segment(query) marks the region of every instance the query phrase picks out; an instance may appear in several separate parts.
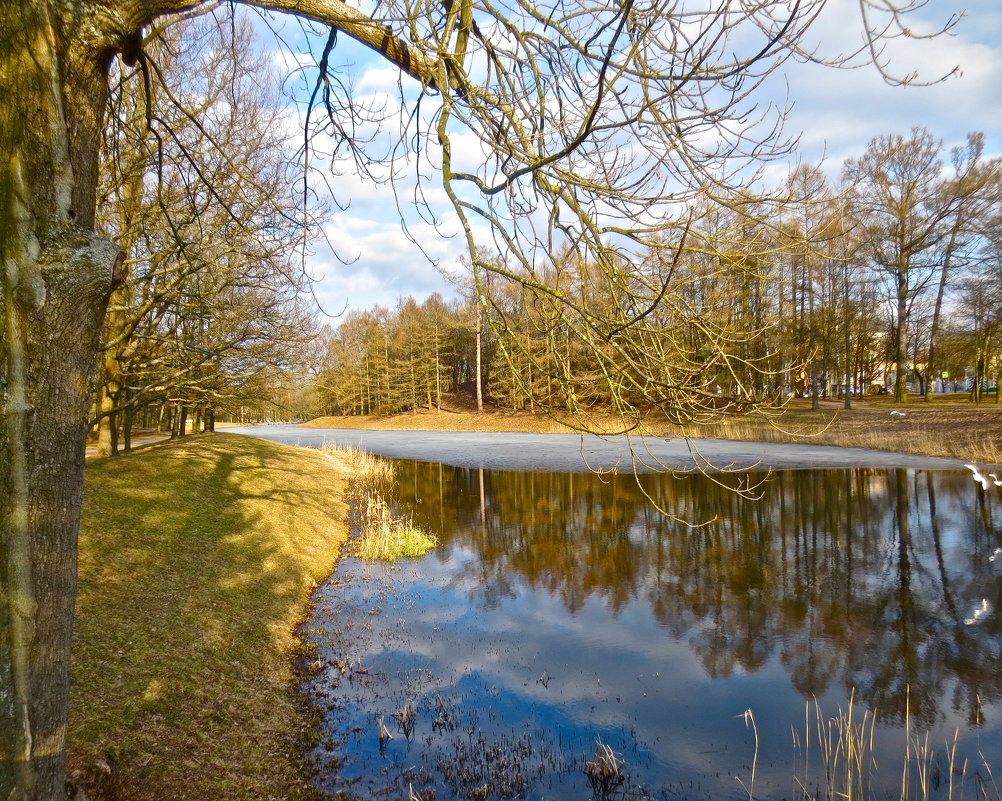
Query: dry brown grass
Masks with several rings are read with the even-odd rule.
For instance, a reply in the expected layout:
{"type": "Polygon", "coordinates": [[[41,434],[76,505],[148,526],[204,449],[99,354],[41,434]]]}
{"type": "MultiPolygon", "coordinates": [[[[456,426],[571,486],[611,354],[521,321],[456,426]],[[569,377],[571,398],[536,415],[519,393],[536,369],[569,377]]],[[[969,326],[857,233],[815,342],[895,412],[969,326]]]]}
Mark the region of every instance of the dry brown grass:
{"type": "MultiPolygon", "coordinates": [[[[1002,464],[1002,408],[992,400],[976,406],[963,396],[938,396],[930,403],[916,397],[901,405],[885,397],[856,400],[851,410],[844,410],[841,403],[825,402],[819,411],[811,410],[809,401],[795,401],[781,414],[767,418],[757,415],[731,416],[711,425],[682,429],[650,419],[644,422],[643,431],[662,436],[689,436],[751,441],[804,442],[961,458],[981,463],[1002,464]],[[889,414],[893,410],[906,412],[904,416],[889,414]]],[[[397,430],[431,430],[551,433],[570,432],[583,422],[602,432],[615,431],[618,423],[612,415],[597,413],[568,425],[542,414],[492,410],[479,414],[460,408],[450,410],[423,409],[384,417],[322,417],[302,425],[309,427],[397,430]]]]}
{"type": "Polygon", "coordinates": [[[294,694],[293,655],[297,646],[295,627],[307,611],[309,589],[330,574],[347,533],[344,474],[331,458],[315,450],[289,447],[247,437],[216,434],[153,445],[117,459],[95,460],[86,469],[86,497],[80,540],[80,586],[73,660],[72,708],[69,741],[74,767],[82,767],[101,781],[91,799],[213,799],[301,799],[309,796],[298,760],[298,741],[304,722],[294,694]]]}

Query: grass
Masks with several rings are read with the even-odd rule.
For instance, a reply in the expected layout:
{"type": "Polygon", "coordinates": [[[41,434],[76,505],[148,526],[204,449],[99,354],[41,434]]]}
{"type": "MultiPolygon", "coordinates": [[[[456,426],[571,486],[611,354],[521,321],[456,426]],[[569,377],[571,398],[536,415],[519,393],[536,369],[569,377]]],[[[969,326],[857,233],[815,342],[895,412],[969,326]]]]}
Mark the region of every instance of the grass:
{"type": "MultiPolygon", "coordinates": [[[[793,400],[781,415],[765,417],[755,415],[731,416],[709,425],[684,429],[648,418],[641,431],[665,437],[687,436],[749,441],[802,442],[960,458],[982,464],[1002,464],[1002,406],[991,400],[975,406],[964,394],[935,396],[930,403],[915,395],[905,404],[896,404],[887,395],[855,399],[851,410],[843,410],[841,402],[825,401],[818,410],[813,410],[809,400],[793,400]],[[907,412],[904,416],[889,414],[893,410],[907,412]]],[[[543,414],[489,409],[480,415],[461,402],[451,409],[439,410],[422,408],[392,416],[324,417],[303,424],[308,427],[328,427],[401,430],[506,431],[541,433],[567,432],[573,429],[543,414]]],[[[608,414],[596,412],[575,423],[585,422],[599,431],[616,429],[615,420],[608,414]]]]}
{"type": "Polygon", "coordinates": [[[319,451],[348,470],[353,481],[358,482],[364,487],[376,487],[389,485],[395,477],[395,470],[392,462],[384,458],[351,448],[338,446],[332,443],[324,443],[319,451]]]}
{"type": "Polygon", "coordinates": [[[411,520],[393,517],[386,501],[382,497],[369,495],[366,499],[366,507],[363,517],[361,535],[351,541],[349,549],[354,557],[361,559],[393,562],[400,558],[415,558],[423,556],[438,545],[438,539],[415,526],[411,520]]]}
{"type": "Polygon", "coordinates": [[[69,738],[71,765],[91,777],[90,798],[212,800],[309,798],[297,752],[305,723],[294,692],[295,629],[307,610],[309,590],[330,573],[346,536],[345,469],[332,455],[236,436],[213,434],[149,446],[122,457],[88,462],[80,547],[80,569],[69,738]]]}
{"type": "Polygon", "coordinates": [[[616,755],[610,747],[599,740],[597,744],[597,750],[592,760],[586,761],[584,771],[596,799],[609,799],[623,783],[625,778],[622,770],[623,760],[616,755]]]}
{"type": "Polygon", "coordinates": [[[437,538],[414,526],[412,519],[394,517],[385,498],[395,476],[393,464],[388,460],[348,448],[325,444],[321,452],[350,466],[357,502],[361,508],[360,534],[349,543],[349,550],[355,558],[393,562],[400,558],[415,558],[423,556],[438,545],[437,538]]]}
{"type": "MultiPolygon", "coordinates": [[[[848,706],[829,718],[822,711],[818,702],[806,703],[803,732],[794,731],[795,769],[793,777],[797,797],[803,801],[869,801],[887,796],[874,786],[879,770],[876,745],[877,712],[867,709],[860,713],[855,704],[854,695],[850,695],[848,706]]],[[[995,779],[990,761],[980,753],[980,764],[972,765],[966,760],[958,764],[956,750],[959,733],[944,743],[942,761],[930,745],[928,733],[917,732],[912,725],[910,711],[906,704],[904,727],[904,745],[899,774],[899,801],[929,801],[934,798],[950,801],[1002,801],[1002,789],[995,779]]],[[[753,713],[747,709],[743,716],[748,727],[754,731],[755,746],[749,785],[738,779],[750,801],[754,801],[755,766],[758,760],[759,741],[753,713]]]]}

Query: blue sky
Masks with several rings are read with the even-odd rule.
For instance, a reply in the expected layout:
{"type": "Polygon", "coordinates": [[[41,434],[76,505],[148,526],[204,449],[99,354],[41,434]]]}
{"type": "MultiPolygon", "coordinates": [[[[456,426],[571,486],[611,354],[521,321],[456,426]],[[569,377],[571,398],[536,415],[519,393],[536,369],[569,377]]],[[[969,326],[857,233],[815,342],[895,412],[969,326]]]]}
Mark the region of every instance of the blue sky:
{"type": "MultiPolygon", "coordinates": [[[[761,100],[791,106],[786,133],[800,135],[799,159],[812,163],[821,162],[829,175],[836,175],[844,159],[861,154],[872,137],[893,133],[907,134],[914,125],[926,127],[948,147],[962,142],[969,131],[985,132],[987,155],[1002,155],[1002,5],[995,0],[973,0],[965,4],[944,0],[932,0],[910,22],[916,34],[932,30],[962,10],[966,13],[949,34],[930,40],[900,38],[889,44],[887,52],[893,70],[902,75],[917,71],[920,79],[932,80],[958,67],[958,75],[928,87],[888,86],[874,68],[836,69],[792,62],[762,87],[761,100]]],[[[430,226],[411,201],[415,161],[401,167],[396,198],[391,187],[356,173],[348,160],[337,162],[338,177],[329,179],[340,203],[349,207],[334,214],[324,233],[331,246],[319,241],[307,266],[317,279],[316,296],[328,313],[380,304],[392,306],[401,295],[412,294],[420,299],[435,290],[451,294],[450,284],[428,259],[437,260],[447,273],[464,251],[453,217],[436,186],[429,164],[420,164],[433,209],[440,209],[439,227],[430,226]],[[407,229],[420,247],[403,234],[401,219],[406,221],[407,229]]],[[[332,62],[354,94],[375,105],[399,106],[398,73],[378,56],[342,37],[332,55],[332,62]]],[[[831,0],[810,33],[823,55],[856,49],[861,42],[858,4],[852,0],[831,0]]],[[[286,21],[283,31],[287,46],[274,57],[282,69],[314,63],[296,26],[286,21]]],[[[788,168],[784,163],[769,166],[767,176],[779,182],[788,168]]],[[[312,79],[308,65],[301,76],[312,79]]],[[[286,85],[295,90],[295,76],[286,85]]]]}

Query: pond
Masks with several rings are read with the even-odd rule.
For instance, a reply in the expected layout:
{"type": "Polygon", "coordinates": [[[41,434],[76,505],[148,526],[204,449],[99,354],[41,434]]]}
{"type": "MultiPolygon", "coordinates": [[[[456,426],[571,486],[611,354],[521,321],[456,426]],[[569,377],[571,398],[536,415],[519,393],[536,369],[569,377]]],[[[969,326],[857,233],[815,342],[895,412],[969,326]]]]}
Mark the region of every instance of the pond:
{"type": "Polygon", "coordinates": [[[615,476],[491,471],[397,461],[397,507],[440,538],[440,546],[425,558],[384,565],[345,560],[317,592],[308,638],[317,648],[307,691],[321,713],[323,733],[313,754],[318,789],[332,797],[449,799],[774,799],[814,797],[845,790],[825,777],[847,771],[842,745],[863,750],[854,791],[873,798],[915,797],[999,798],[1002,786],[1002,626],[994,611],[1002,601],[1002,490],[984,491],[965,473],[897,469],[782,471],[745,496],[726,486],[728,477],[615,476]]]}

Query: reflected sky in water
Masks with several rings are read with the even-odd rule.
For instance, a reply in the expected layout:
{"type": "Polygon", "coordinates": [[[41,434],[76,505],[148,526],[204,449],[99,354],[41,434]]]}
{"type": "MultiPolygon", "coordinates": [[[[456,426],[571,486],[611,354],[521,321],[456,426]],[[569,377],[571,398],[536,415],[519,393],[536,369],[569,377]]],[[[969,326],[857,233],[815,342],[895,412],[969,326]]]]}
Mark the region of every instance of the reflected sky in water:
{"type": "Polygon", "coordinates": [[[929,732],[929,746],[939,754],[937,798],[947,790],[946,739],[958,732],[958,764],[968,758],[965,797],[976,797],[982,755],[1002,768],[1002,625],[995,611],[1002,602],[1002,493],[982,491],[966,474],[917,471],[780,472],[748,498],[706,477],[618,476],[491,472],[404,461],[398,465],[397,505],[442,541],[429,557],[388,567],[345,560],[319,592],[310,635],[318,654],[309,688],[324,716],[325,731],[316,755],[320,788],[365,797],[407,798],[408,789],[434,797],[582,799],[596,795],[583,769],[601,741],[623,758],[626,778],[613,795],[623,798],[747,798],[755,743],[742,712],[752,709],[759,740],[755,798],[798,798],[797,780],[816,790],[820,780],[817,742],[805,739],[805,704],[834,716],[854,691],[857,708],[877,709],[875,792],[899,797],[906,714],[913,728],[929,732]],[[380,717],[393,740],[378,738],[380,717]]]}

